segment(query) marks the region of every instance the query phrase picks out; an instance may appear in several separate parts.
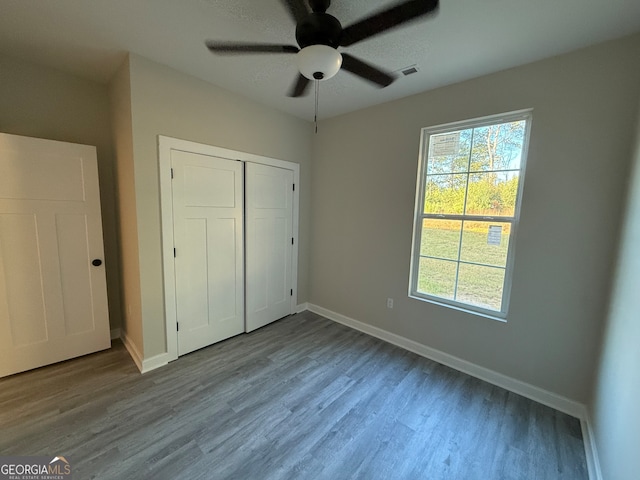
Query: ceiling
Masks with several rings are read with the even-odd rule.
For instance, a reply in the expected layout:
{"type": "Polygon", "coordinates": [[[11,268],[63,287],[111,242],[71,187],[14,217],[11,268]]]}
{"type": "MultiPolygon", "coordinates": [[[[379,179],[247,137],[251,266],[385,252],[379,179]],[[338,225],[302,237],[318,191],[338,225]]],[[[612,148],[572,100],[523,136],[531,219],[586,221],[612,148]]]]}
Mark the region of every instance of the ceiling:
{"type": "MultiPolygon", "coordinates": [[[[0,0],[0,53],[49,66],[103,83],[109,82],[129,51],[189,74],[277,109],[308,120],[313,118],[314,94],[300,99],[285,96],[297,74],[293,55],[282,54],[229,56],[213,56],[204,46],[205,39],[295,44],[294,24],[281,0],[0,0]]],[[[387,88],[379,89],[344,71],[319,86],[319,118],[326,118],[526,63],[640,31],[640,0],[441,0],[438,14],[374,37],[344,50],[391,72],[416,64],[419,73],[400,78],[387,88]]],[[[334,0],[328,11],[346,26],[366,15],[397,2],[393,0],[334,0]]]]}

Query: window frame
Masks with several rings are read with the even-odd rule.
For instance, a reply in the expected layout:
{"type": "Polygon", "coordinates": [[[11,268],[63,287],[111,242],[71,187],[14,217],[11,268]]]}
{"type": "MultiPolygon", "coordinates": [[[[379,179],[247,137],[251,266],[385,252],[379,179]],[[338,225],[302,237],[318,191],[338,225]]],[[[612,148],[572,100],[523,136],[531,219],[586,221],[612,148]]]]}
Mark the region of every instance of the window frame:
{"type": "MultiPolygon", "coordinates": [[[[516,111],[422,128],[421,132],[416,187],[408,296],[411,298],[477,315],[505,322],[509,309],[515,257],[515,247],[523,194],[532,120],[532,108],[516,111]],[[525,124],[517,192],[513,217],[499,216],[488,216],[461,214],[425,214],[424,210],[430,140],[433,135],[524,120],[525,124]],[[427,218],[453,220],[474,220],[480,222],[503,222],[510,223],[510,230],[500,311],[490,309],[456,300],[436,296],[418,291],[419,266],[421,257],[421,246],[423,222],[427,218]]],[[[466,172],[458,172],[469,175],[473,174],[468,164],[466,172]]],[[[465,203],[468,193],[469,185],[468,180],[465,189],[465,203]]],[[[469,262],[460,262],[460,251],[455,265],[469,262]]],[[[456,275],[456,289],[458,284],[458,279],[456,275]]]]}

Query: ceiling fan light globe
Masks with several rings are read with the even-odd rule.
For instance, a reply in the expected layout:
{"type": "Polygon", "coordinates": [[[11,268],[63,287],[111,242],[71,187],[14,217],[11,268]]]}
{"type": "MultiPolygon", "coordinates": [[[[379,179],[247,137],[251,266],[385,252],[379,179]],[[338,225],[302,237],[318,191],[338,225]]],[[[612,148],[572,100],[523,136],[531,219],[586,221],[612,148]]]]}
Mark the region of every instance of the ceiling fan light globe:
{"type": "Polygon", "coordinates": [[[312,45],[304,48],[297,53],[297,63],[300,73],[307,78],[311,80],[319,80],[323,81],[333,77],[339,71],[342,64],[342,55],[335,49],[326,45],[312,45]]]}

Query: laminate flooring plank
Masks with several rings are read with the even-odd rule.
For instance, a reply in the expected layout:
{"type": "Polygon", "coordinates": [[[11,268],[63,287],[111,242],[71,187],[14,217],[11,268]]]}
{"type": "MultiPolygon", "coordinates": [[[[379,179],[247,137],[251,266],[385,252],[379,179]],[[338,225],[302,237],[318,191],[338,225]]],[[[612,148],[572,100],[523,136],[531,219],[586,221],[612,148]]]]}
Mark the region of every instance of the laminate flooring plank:
{"type": "Polygon", "coordinates": [[[306,311],[187,355],[160,369],[140,375],[121,343],[115,341],[112,349],[0,380],[0,455],[63,455],[71,459],[76,479],[196,480],[363,479],[492,480],[496,479],[587,480],[586,463],[579,420],[306,311]]]}
{"type": "MultiPolygon", "coordinates": [[[[413,457],[414,453],[408,448],[415,432],[403,424],[394,421],[382,426],[380,431],[373,431],[377,424],[372,425],[370,430],[364,434],[369,437],[369,442],[363,445],[364,449],[359,467],[353,474],[353,478],[403,478],[398,475],[402,465],[408,457],[413,457]],[[402,451],[402,455],[397,454],[402,451]]],[[[341,472],[337,472],[338,477],[341,472]]]]}

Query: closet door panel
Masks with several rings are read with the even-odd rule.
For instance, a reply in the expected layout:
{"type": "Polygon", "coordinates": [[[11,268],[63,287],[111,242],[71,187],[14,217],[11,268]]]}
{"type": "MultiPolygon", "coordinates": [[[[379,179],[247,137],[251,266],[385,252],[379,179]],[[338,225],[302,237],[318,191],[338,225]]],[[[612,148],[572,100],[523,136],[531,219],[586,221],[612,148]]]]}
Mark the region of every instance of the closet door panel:
{"type": "Polygon", "coordinates": [[[173,183],[173,210],[175,253],[176,311],[178,326],[178,354],[182,355],[244,332],[243,218],[243,170],[241,162],[195,153],[172,151],[173,183]]]}
{"type": "Polygon", "coordinates": [[[293,171],[275,167],[247,162],[245,167],[246,173],[246,268],[247,276],[246,307],[246,332],[254,330],[292,313],[292,273],[293,235],[292,231],[293,217],[293,171]]]}

